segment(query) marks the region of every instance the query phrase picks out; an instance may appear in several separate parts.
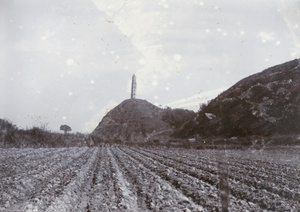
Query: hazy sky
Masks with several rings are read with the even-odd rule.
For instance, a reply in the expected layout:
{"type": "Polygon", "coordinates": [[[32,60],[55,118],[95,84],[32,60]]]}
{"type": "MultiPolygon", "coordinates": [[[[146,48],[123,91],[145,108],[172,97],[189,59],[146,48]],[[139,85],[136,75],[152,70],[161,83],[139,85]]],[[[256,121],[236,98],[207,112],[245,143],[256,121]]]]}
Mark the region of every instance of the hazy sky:
{"type": "Polygon", "coordinates": [[[300,57],[300,0],[294,0],[163,0],[0,0],[0,118],[9,119],[20,128],[29,128],[33,126],[45,126],[48,130],[58,131],[61,124],[67,124],[76,132],[91,132],[97,125],[108,110],[130,97],[130,86],[132,73],[137,75],[137,98],[145,99],[154,104],[198,110],[199,104],[214,97],[243,78],[272,66],[300,57]]]}

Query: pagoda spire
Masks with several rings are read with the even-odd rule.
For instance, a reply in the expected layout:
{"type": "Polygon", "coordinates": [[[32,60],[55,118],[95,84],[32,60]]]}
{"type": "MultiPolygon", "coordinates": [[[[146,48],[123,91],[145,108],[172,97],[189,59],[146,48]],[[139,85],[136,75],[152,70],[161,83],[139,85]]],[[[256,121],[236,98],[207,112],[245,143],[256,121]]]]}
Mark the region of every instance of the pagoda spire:
{"type": "Polygon", "coordinates": [[[131,99],[135,99],[136,93],[136,85],[137,87],[136,82],[136,78],[135,73],[132,77],[132,81],[131,92],[131,99]]]}

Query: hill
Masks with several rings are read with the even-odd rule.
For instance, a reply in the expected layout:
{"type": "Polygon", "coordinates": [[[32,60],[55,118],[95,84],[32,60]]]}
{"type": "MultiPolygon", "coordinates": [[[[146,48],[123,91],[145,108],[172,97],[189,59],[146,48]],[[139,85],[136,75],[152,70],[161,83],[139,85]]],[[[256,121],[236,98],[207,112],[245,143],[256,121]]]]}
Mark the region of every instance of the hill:
{"type": "Polygon", "coordinates": [[[197,115],[196,121],[192,120],[174,134],[175,136],[183,138],[198,135],[207,137],[210,136],[220,136],[224,137],[260,135],[263,136],[300,134],[300,60],[296,59],[267,69],[259,73],[250,76],[241,80],[214,99],[207,105],[203,105],[197,115]]]}
{"type": "Polygon", "coordinates": [[[144,100],[138,99],[127,99],[110,111],[102,120],[92,133],[93,140],[97,142],[144,142],[157,139],[167,139],[173,132],[176,127],[180,126],[196,115],[193,111],[178,109],[172,110],[171,108],[163,109],[156,106],[144,100]]]}

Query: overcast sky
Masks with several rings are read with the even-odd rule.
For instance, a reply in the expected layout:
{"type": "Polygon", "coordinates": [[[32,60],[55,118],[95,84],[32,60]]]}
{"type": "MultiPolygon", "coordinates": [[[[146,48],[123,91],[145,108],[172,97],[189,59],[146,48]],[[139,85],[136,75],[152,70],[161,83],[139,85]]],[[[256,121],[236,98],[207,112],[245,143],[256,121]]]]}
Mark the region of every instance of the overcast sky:
{"type": "Polygon", "coordinates": [[[272,66],[300,57],[300,13],[300,0],[294,0],[173,0],[10,0],[0,0],[0,118],[8,119],[20,128],[26,129],[35,126],[43,126],[52,131],[59,131],[60,124],[67,124],[76,132],[91,132],[110,109],[130,97],[131,78],[134,73],[137,77],[137,98],[144,99],[157,105],[188,108],[197,111],[201,103],[216,96],[243,78],[272,66]]]}

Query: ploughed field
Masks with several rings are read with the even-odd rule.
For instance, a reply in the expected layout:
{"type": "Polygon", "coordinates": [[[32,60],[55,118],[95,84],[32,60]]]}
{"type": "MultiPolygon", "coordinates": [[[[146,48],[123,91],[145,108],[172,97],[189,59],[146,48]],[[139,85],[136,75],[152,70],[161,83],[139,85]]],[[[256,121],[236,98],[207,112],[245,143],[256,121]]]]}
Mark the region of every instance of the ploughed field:
{"type": "Polygon", "coordinates": [[[174,148],[148,148],[121,146],[102,146],[100,147],[44,148],[36,149],[29,148],[23,149],[0,149],[0,211],[83,211],[87,212],[96,211],[220,211],[221,205],[219,186],[219,179],[220,167],[228,173],[227,180],[229,187],[229,211],[275,211],[300,211],[300,159],[299,148],[283,148],[275,150],[197,150],[174,148]]]}

